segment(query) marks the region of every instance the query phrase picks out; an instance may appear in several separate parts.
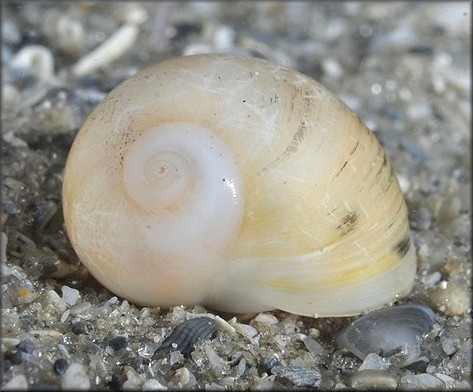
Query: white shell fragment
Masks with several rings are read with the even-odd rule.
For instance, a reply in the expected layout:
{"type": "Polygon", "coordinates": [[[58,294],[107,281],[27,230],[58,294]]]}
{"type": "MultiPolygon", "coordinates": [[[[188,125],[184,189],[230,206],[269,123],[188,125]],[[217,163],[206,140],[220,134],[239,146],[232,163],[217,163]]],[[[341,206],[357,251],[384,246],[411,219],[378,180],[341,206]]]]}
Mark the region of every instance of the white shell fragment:
{"type": "Polygon", "coordinates": [[[90,387],[90,381],[84,366],[78,363],[72,363],[67,369],[65,373],[62,377],[62,381],[61,386],[64,390],[88,390],[90,387]]]}
{"type": "Polygon", "coordinates": [[[47,82],[54,79],[54,60],[53,55],[47,47],[40,45],[30,45],[24,47],[17,52],[10,63],[11,66],[18,69],[25,68],[31,68],[33,70],[40,80],[47,82]]]}
{"type": "Polygon", "coordinates": [[[237,322],[235,317],[231,319],[227,322],[233,327],[234,327],[235,331],[246,338],[254,345],[259,345],[260,338],[260,334],[257,329],[248,324],[245,324],[237,322]]]}
{"type": "Polygon", "coordinates": [[[391,390],[396,389],[398,383],[395,377],[387,372],[380,370],[361,370],[352,377],[350,381],[351,387],[357,390],[377,389],[380,390],[391,390]]]}
{"type": "Polygon", "coordinates": [[[139,28],[134,24],[125,24],[116,31],[112,36],[91,52],[79,60],[72,68],[72,73],[76,76],[83,76],[107,65],[122,55],[134,45],[139,33],[139,28]]]}
{"type": "Polygon", "coordinates": [[[361,359],[365,359],[368,354],[375,353],[382,357],[387,357],[401,352],[404,356],[404,367],[416,361],[420,354],[420,345],[423,335],[430,331],[435,321],[435,315],[429,307],[421,304],[409,304],[373,311],[357,319],[336,333],[335,340],[337,347],[346,349],[361,359]]]}
{"type": "Polygon", "coordinates": [[[201,304],[216,310],[239,313],[255,313],[276,308],[293,313],[314,317],[354,315],[381,306],[407,294],[411,290],[416,270],[416,256],[410,233],[406,205],[396,177],[382,148],[376,138],[347,106],[317,82],[298,72],[264,60],[225,54],[182,56],[142,70],[115,88],[91,114],[76,137],[66,164],[63,191],[63,208],[68,235],[77,254],[95,278],[117,295],[144,306],[169,306],[201,304]]]}

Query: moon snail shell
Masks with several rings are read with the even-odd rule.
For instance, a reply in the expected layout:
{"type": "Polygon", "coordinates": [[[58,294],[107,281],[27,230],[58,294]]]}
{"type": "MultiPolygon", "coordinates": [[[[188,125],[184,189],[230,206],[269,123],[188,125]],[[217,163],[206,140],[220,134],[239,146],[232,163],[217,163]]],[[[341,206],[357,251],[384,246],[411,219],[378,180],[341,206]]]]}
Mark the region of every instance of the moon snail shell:
{"type": "Polygon", "coordinates": [[[376,138],[350,109],[323,86],[301,73],[261,59],[221,54],[182,57],[162,62],[141,71],[115,88],[91,114],[76,137],[69,155],[64,173],[63,202],[66,228],[73,247],[89,271],[110,291],[143,306],[165,306],[202,304],[216,310],[240,313],[277,309],[313,317],[354,315],[387,303],[407,294],[412,288],[416,270],[416,257],[410,234],[406,204],[388,159],[376,138]]]}

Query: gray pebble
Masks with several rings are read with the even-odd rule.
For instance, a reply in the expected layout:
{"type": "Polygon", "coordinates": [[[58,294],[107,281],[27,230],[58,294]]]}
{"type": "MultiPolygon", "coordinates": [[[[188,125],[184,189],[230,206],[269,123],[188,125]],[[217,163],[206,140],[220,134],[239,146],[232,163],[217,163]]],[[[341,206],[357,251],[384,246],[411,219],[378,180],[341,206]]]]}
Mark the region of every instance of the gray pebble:
{"type": "Polygon", "coordinates": [[[401,378],[400,387],[405,390],[432,390],[445,389],[445,383],[433,375],[426,373],[414,375],[406,375],[401,378]]]}
{"type": "Polygon", "coordinates": [[[53,366],[55,373],[61,376],[65,373],[69,365],[68,364],[66,360],[62,358],[60,358],[55,361],[53,366]]]}
{"type": "Polygon", "coordinates": [[[147,379],[143,384],[141,388],[142,391],[161,390],[166,390],[167,388],[161,384],[158,380],[154,379],[147,379]]]}
{"type": "Polygon", "coordinates": [[[270,358],[266,358],[263,363],[264,369],[267,371],[271,371],[272,368],[279,365],[279,361],[278,358],[274,357],[268,357],[270,358]]]}
{"type": "Polygon", "coordinates": [[[321,380],[321,376],[319,372],[315,370],[302,367],[294,366],[282,367],[284,366],[276,366],[271,369],[271,373],[279,377],[286,378],[296,386],[304,387],[305,386],[312,387],[316,387],[320,385],[321,380]]]}
{"type": "Polygon", "coordinates": [[[114,352],[116,352],[126,347],[128,343],[128,339],[126,337],[122,336],[119,336],[112,338],[108,341],[107,346],[108,347],[114,352]]]}
{"type": "Polygon", "coordinates": [[[23,375],[17,375],[4,385],[2,386],[2,390],[6,391],[7,390],[27,390],[28,386],[28,382],[25,376],[23,375]]]}
{"type": "Polygon", "coordinates": [[[31,354],[34,350],[35,348],[35,344],[30,339],[26,339],[22,341],[21,341],[18,346],[17,349],[20,351],[31,354]]]}
{"type": "Polygon", "coordinates": [[[452,337],[442,336],[440,339],[443,351],[448,355],[451,355],[455,353],[458,349],[461,343],[461,342],[460,338],[456,337],[452,337]]]}
{"type": "Polygon", "coordinates": [[[71,328],[72,332],[76,334],[76,335],[85,334],[89,334],[95,330],[94,326],[90,321],[86,320],[82,320],[72,323],[71,328]]]}
{"type": "Polygon", "coordinates": [[[360,371],[365,370],[386,370],[392,365],[387,360],[374,353],[369,353],[366,357],[361,365],[358,370],[360,371]]]}
{"type": "Polygon", "coordinates": [[[57,211],[57,204],[51,201],[45,203],[38,206],[34,219],[34,229],[35,235],[41,235],[44,230],[56,213],[57,211]]]}

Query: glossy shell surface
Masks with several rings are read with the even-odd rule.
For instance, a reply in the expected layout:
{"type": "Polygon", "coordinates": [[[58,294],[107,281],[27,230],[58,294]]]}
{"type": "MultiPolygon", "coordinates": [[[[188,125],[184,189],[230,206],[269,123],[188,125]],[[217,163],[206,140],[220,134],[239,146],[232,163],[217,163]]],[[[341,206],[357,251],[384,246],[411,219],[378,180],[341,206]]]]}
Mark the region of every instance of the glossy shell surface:
{"type": "Polygon", "coordinates": [[[356,314],[382,305],[408,293],[412,286],[416,269],[415,250],[411,240],[405,201],[386,155],[376,138],[347,106],[317,82],[298,72],[264,60],[230,55],[196,55],[169,60],[147,68],[117,86],[90,115],[77,136],[68,158],[64,176],[63,199],[66,226],[71,242],[80,258],[94,276],[111,291],[138,304],[152,306],[203,304],[213,309],[234,312],[256,312],[275,308],[308,316],[338,316],[356,314]]]}
{"type": "Polygon", "coordinates": [[[375,353],[383,357],[388,357],[401,351],[404,356],[404,366],[416,361],[420,353],[420,345],[423,335],[431,330],[435,321],[435,314],[428,306],[421,304],[407,304],[373,311],[355,320],[336,334],[335,341],[338,347],[347,349],[362,360],[370,353],[375,353]]]}

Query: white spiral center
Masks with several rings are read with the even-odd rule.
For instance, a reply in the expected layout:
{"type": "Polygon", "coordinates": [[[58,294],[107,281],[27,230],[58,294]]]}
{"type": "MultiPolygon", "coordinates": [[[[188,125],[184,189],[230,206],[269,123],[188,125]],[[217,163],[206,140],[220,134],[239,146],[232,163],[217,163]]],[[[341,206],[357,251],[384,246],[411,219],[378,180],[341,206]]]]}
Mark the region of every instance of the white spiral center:
{"type": "Polygon", "coordinates": [[[163,255],[173,255],[183,263],[188,262],[185,269],[189,270],[191,261],[202,260],[194,268],[204,269],[206,263],[214,260],[231,244],[238,232],[243,214],[243,185],[239,169],[231,152],[220,139],[218,135],[198,125],[180,122],[161,125],[150,129],[143,134],[129,147],[124,160],[124,185],[127,193],[144,215],[142,228],[144,236],[149,236],[149,243],[163,255]]]}
{"type": "Polygon", "coordinates": [[[143,163],[143,171],[141,175],[142,182],[141,187],[147,188],[146,192],[151,192],[150,196],[153,200],[147,200],[148,206],[150,202],[156,207],[171,210],[176,208],[186,201],[193,189],[195,184],[195,175],[192,164],[186,156],[173,151],[163,151],[151,157],[143,163]]]}

